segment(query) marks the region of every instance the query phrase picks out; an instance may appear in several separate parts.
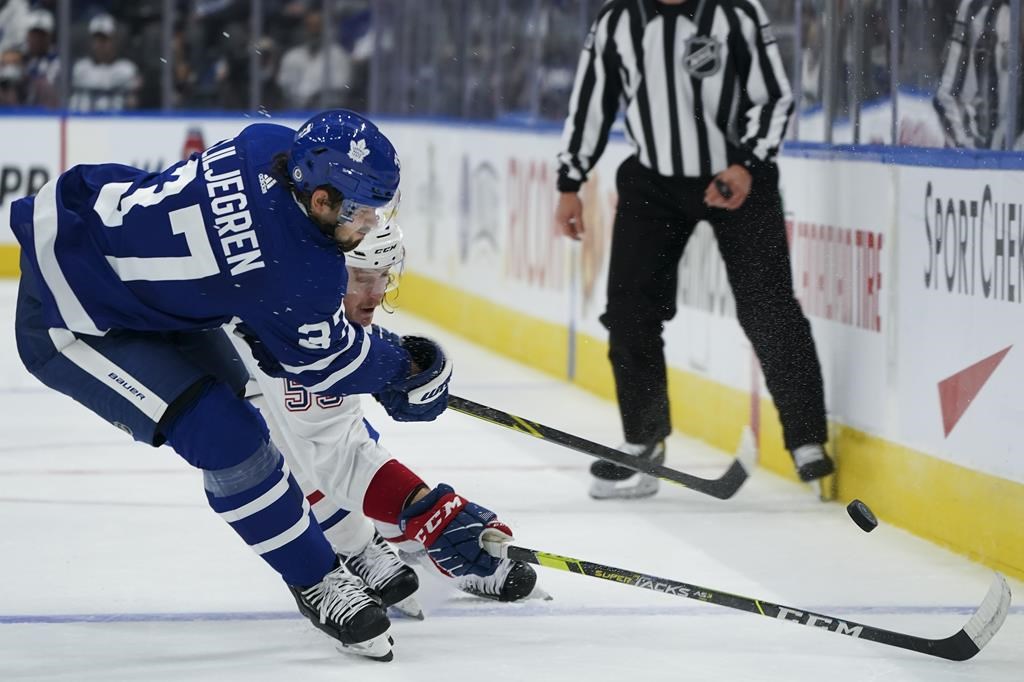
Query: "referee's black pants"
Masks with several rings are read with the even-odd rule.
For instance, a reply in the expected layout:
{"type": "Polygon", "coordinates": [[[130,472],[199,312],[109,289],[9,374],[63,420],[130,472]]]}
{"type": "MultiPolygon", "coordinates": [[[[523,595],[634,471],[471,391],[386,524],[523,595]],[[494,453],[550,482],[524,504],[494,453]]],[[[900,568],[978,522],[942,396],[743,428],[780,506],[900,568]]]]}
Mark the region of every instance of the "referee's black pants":
{"type": "Polygon", "coordinates": [[[618,206],[613,228],[607,308],[600,320],[609,332],[609,351],[626,441],[646,444],[666,437],[671,431],[662,333],[663,323],[675,317],[679,261],[698,221],[707,220],[712,225],[736,302],[738,320],[755,350],[782,422],[785,444],[789,451],[809,443],[826,443],[827,431],[822,375],[809,324],[794,295],[790,260],[775,165],[755,171],[750,195],[739,209],[732,211],[707,207],[702,198],[711,178],[666,177],[649,170],[632,157],[622,164],[617,173],[618,206]]]}

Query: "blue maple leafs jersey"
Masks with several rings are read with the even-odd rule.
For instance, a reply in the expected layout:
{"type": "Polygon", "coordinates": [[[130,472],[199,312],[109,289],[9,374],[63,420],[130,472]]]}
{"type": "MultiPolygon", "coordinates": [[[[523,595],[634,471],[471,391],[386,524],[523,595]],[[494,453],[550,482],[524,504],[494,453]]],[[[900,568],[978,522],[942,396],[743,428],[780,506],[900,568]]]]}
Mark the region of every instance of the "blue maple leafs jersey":
{"type": "Polygon", "coordinates": [[[321,233],[282,181],[272,174],[273,157],[290,149],[295,131],[279,125],[257,124],[246,127],[237,137],[219,143],[157,174],[118,164],[77,165],[43,187],[36,196],[17,200],[11,208],[11,225],[30,271],[38,279],[47,325],[98,336],[115,329],[154,332],[209,329],[238,318],[291,377],[314,392],[334,394],[371,393],[408,374],[410,363],[407,351],[346,321],[341,303],[348,280],[344,257],[332,239],[321,233]]]}

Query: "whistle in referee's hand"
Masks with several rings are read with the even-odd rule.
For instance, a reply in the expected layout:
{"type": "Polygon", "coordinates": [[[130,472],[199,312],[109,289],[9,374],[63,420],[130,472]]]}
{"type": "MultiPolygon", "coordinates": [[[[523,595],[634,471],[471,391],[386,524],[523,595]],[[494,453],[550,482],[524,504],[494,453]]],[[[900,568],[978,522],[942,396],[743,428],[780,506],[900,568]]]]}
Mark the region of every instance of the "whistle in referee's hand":
{"type": "Polygon", "coordinates": [[[715,187],[722,197],[727,200],[732,198],[733,194],[732,190],[726,182],[716,177],[714,180],[715,187]]]}

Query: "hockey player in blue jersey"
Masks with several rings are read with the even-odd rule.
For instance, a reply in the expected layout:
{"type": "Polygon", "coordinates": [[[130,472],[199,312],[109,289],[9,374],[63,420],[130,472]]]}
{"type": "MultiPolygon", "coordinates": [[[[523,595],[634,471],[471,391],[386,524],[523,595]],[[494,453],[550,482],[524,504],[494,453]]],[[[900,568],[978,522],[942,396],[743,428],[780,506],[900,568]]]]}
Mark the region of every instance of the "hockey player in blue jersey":
{"type": "MultiPolygon", "coordinates": [[[[77,165],[11,207],[11,227],[23,250],[15,332],[19,354],[29,371],[48,386],[71,397],[139,441],[157,446],[165,442],[189,463],[202,470],[209,505],[286,581],[303,615],[343,645],[389,661],[388,618],[376,598],[340,565],[258,412],[241,397],[247,375],[219,326],[234,319],[254,343],[261,365],[316,392],[331,395],[372,393],[395,420],[432,420],[446,408],[451,365],[440,348],[427,339],[368,332],[345,318],[342,300],[348,282],[344,255],[393,208],[399,181],[399,160],[391,143],[370,121],[350,111],[336,110],[316,115],[296,131],[279,125],[257,124],[157,174],[117,164],[77,165]]],[[[481,550],[480,534],[511,534],[493,513],[446,490],[437,490],[427,505],[398,500],[410,528],[430,528],[419,535],[422,543],[457,573],[492,574],[499,562],[481,550]]]]}

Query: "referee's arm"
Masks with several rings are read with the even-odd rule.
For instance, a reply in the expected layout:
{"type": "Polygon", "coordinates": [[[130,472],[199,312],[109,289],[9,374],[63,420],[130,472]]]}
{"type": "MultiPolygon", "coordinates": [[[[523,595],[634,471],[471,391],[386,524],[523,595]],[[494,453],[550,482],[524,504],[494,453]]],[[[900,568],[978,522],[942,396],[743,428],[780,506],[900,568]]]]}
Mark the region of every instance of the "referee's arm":
{"type": "Polygon", "coordinates": [[[760,164],[773,162],[781,145],[793,107],[793,98],[776,42],[767,17],[759,3],[737,3],[737,13],[744,45],[749,58],[737,60],[739,82],[741,91],[740,108],[740,145],[730,149],[730,162],[752,168],[760,164]]]}
{"type": "Polygon", "coordinates": [[[706,187],[704,201],[708,206],[733,211],[743,205],[749,195],[757,168],[773,163],[783,139],[793,107],[793,100],[790,88],[767,16],[758,2],[736,2],[734,14],[740,31],[731,33],[730,41],[740,93],[737,124],[739,137],[738,144],[728,143],[727,153],[729,165],[706,187]]]}
{"type": "Polygon", "coordinates": [[[576,194],[604,150],[611,127],[617,114],[621,92],[618,59],[614,44],[609,37],[609,26],[613,18],[619,16],[618,12],[605,11],[596,21],[587,37],[581,54],[569,103],[569,110],[562,136],[562,152],[558,154],[559,168],[557,186],[561,194],[555,217],[556,223],[562,234],[578,240],[584,229],[582,218],[582,204],[576,194]]]}

